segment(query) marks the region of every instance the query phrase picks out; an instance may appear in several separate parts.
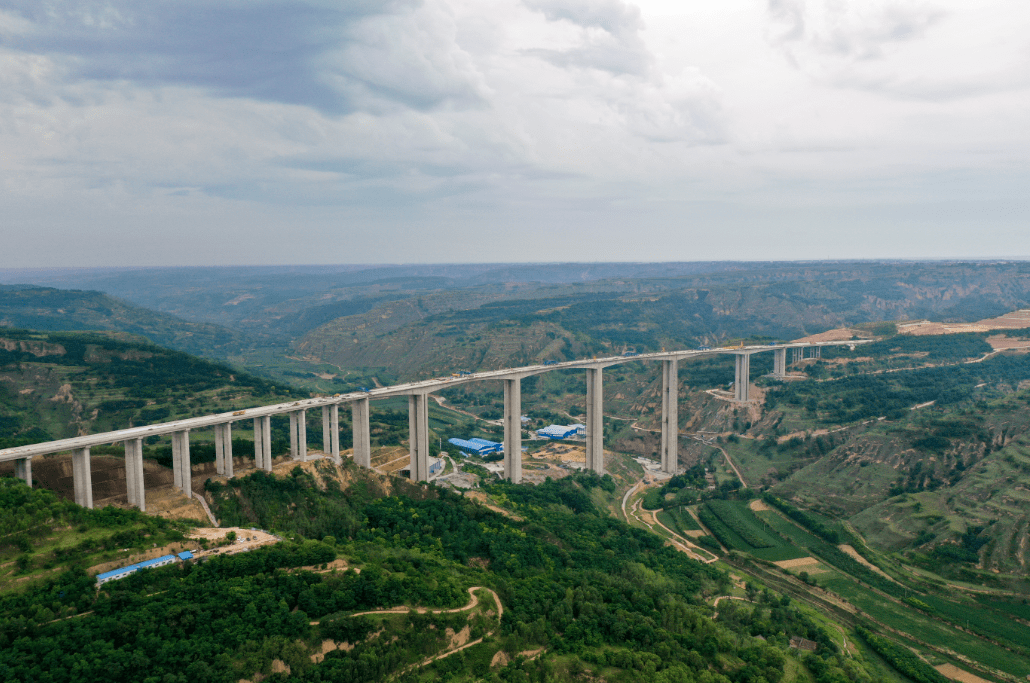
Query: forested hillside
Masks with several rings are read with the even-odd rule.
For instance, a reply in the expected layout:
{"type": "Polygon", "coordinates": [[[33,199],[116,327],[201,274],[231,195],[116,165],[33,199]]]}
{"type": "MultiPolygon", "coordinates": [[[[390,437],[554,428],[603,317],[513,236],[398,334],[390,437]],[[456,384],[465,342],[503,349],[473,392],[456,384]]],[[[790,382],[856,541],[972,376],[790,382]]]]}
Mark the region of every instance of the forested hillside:
{"type": "Polygon", "coordinates": [[[612,518],[593,503],[591,494],[611,489],[611,483],[591,475],[533,486],[492,485],[487,492],[509,508],[504,515],[446,490],[387,481],[348,465],[338,476],[327,463],[318,478],[338,483],[324,488],[300,467],[287,479],[257,474],[212,491],[218,513],[269,522],[292,540],[262,550],[140,573],[95,592],[81,569],[69,568],[45,583],[0,599],[0,674],[9,680],[62,681],[237,681],[263,671],[275,680],[325,681],[440,680],[568,681],[596,678],[619,681],[737,683],[814,680],[818,683],[896,679],[894,674],[867,651],[845,653],[825,623],[787,598],[768,591],[756,593],[747,606],[711,608],[709,601],[733,587],[726,571],[694,562],[653,535],[612,518]],[[287,509],[304,500],[324,502],[319,529],[287,509]],[[789,647],[792,636],[812,641],[814,652],[803,654],[789,647]],[[371,613],[367,611],[405,605],[427,610],[371,613]],[[460,644],[470,645],[445,658],[435,658],[460,644]],[[384,487],[395,488],[391,497],[380,497],[384,487]]]}

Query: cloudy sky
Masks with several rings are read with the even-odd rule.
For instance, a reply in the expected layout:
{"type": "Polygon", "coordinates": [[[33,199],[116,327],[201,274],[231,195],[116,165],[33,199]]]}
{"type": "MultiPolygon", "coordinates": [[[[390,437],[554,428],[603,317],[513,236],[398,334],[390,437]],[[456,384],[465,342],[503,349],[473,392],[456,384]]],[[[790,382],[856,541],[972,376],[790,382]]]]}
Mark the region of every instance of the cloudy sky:
{"type": "Polygon", "coordinates": [[[608,260],[805,259],[857,257],[1018,257],[1030,252],[1030,4],[1023,0],[413,0],[0,0],[0,266],[608,260]]]}

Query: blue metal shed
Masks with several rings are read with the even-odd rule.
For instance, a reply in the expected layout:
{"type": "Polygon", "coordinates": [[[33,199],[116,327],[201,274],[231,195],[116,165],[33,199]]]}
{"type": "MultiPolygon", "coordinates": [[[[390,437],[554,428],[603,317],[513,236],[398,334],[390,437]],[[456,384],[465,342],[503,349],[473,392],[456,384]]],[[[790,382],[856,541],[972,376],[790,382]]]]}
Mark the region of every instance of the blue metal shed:
{"type": "Polygon", "coordinates": [[[485,446],[482,444],[467,440],[456,438],[452,438],[447,440],[448,442],[463,451],[480,455],[484,455],[492,452],[489,447],[485,446]]]}
{"type": "Polygon", "coordinates": [[[489,452],[496,452],[503,451],[503,443],[495,442],[478,438],[471,438],[467,441],[478,444],[491,449],[489,452]]]}
{"type": "Polygon", "coordinates": [[[575,426],[551,425],[537,431],[537,435],[556,440],[570,438],[578,433],[578,428],[575,426]]]}

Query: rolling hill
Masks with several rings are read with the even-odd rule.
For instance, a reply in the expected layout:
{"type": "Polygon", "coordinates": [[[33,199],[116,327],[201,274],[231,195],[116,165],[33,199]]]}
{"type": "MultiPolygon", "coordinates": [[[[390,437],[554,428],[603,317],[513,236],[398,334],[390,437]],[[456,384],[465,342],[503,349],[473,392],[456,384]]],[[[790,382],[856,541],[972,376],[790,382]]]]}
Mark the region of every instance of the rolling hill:
{"type": "Polygon", "coordinates": [[[0,447],[112,430],[207,412],[216,412],[283,400],[303,393],[220,364],[117,333],[47,332],[0,328],[0,447]]]}
{"type": "Polygon", "coordinates": [[[46,331],[113,331],[144,337],[153,343],[198,355],[220,358],[240,350],[246,342],[241,334],[212,324],[192,322],[130,304],[98,291],[65,290],[32,286],[0,285],[0,328],[19,328],[46,331]]]}

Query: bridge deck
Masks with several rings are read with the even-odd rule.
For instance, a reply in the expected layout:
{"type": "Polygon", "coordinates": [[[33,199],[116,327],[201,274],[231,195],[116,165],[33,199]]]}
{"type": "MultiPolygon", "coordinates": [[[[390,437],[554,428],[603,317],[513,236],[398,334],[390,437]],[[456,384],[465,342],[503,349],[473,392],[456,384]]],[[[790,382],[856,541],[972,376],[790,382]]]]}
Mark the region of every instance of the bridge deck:
{"type": "Polygon", "coordinates": [[[404,395],[425,394],[472,382],[521,378],[558,370],[594,368],[598,369],[626,363],[642,361],[678,360],[726,354],[748,354],[793,348],[805,348],[829,346],[851,346],[866,343],[872,340],[845,341],[723,347],[703,350],[666,351],[628,356],[617,356],[569,361],[545,365],[535,365],[432,379],[373,389],[367,392],[356,392],[257,407],[231,412],[210,415],[16,447],[0,450],[0,462],[23,459],[29,457],[64,452],[201,428],[267,416],[287,414],[294,411],[343,404],[366,398],[377,399],[404,395]]]}

